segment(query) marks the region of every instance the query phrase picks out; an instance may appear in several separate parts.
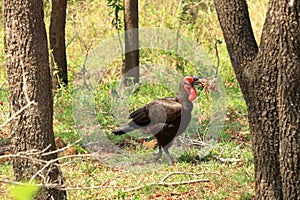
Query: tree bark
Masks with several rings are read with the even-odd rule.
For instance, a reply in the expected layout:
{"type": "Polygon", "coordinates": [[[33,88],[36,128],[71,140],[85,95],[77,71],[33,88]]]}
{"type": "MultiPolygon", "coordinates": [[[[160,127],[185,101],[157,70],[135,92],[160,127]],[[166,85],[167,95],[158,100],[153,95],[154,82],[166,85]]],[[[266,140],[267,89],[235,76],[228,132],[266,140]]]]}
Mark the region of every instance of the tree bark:
{"type": "MultiPolygon", "coordinates": [[[[53,129],[53,101],[51,89],[51,80],[49,64],[47,40],[44,21],[43,4],[43,0],[26,0],[22,1],[14,0],[3,0],[4,16],[4,37],[8,76],[10,97],[10,112],[12,116],[27,105],[27,108],[12,120],[10,126],[12,138],[13,153],[32,151],[39,151],[46,150],[45,152],[54,151],[55,147],[53,129]]],[[[28,180],[34,176],[41,170],[41,171],[36,177],[42,183],[59,184],[63,184],[63,178],[59,167],[55,163],[51,164],[43,170],[45,163],[35,162],[31,159],[21,158],[13,158],[13,169],[16,181],[28,180]]],[[[66,192],[53,188],[41,188],[34,199],[66,199],[66,192]]],[[[57,158],[57,154],[50,154],[45,156],[37,155],[35,158],[47,161],[57,158]]]]}
{"type": "Polygon", "coordinates": [[[123,83],[125,83],[125,85],[130,85],[128,84],[134,83],[134,84],[139,82],[139,42],[138,19],[138,0],[125,0],[124,3],[124,12],[125,34],[125,65],[122,71],[123,77],[123,83]]]}
{"type": "Polygon", "coordinates": [[[299,125],[300,119],[300,58],[299,31],[300,18],[299,14],[300,6],[300,1],[271,0],[269,6],[265,22],[262,33],[261,43],[258,48],[254,38],[252,29],[248,13],[247,5],[245,0],[215,0],[215,4],[219,20],[223,33],[231,60],[233,66],[247,105],[249,122],[252,135],[252,142],[254,157],[256,185],[255,184],[256,199],[299,199],[300,195],[300,129],[299,125]]]}
{"type": "Polygon", "coordinates": [[[50,48],[52,52],[53,58],[52,60],[51,58],[52,66],[52,70],[55,75],[55,71],[58,70],[58,72],[57,76],[53,77],[54,81],[54,87],[56,88],[59,84],[55,82],[60,81],[65,85],[69,84],[68,83],[67,58],[66,60],[65,34],[66,12],[67,4],[67,0],[52,0],[52,8],[51,15],[49,32],[50,38],[50,48]],[[57,66],[57,69],[55,69],[55,66],[57,66]]]}

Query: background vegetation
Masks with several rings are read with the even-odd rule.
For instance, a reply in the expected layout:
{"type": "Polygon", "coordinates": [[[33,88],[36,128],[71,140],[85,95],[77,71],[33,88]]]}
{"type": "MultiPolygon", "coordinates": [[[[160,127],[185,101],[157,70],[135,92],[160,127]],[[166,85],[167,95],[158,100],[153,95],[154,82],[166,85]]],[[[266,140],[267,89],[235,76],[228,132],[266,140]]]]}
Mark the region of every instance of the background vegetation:
{"type": "MultiPolygon", "coordinates": [[[[225,124],[220,134],[221,136],[217,144],[206,158],[199,160],[194,152],[187,152],[181,155],[179,161],[171,166],[163,164],[152,166],[145,170],[128,171],[111,168],[97,160],[79,158],[67,159],[62,167],[67,184],[74,187],[87,187],[92,185],[104,187],[96,189],[74,190],[68,191],[69,199],[113,199],[117,198],[154,199],[250,199],[253,194],[253,158],[250,146],[250,139],[246,117],[246,108],[227,54],[224,42],[218,45],[220,61],[219,72],[225,86],[226,100],[226,116],[224,120],[225,124]],[[158,182],[165,177],[169,172],[185,172],[185,174],[173,174],[167,181],[171,182],[184,181],[192,179],[208,178],[210,182],[180,185],[174,186],[146,185],[153,182],[158,182]],[[124,192],[124,190],[138,186],[145,186],[138,190],[124,192]],[[120,188],[108,188],[112,186],[119,186],[120,188]],[[206,172],[205,174],[188,174],[206,172]]],[[[155,0],[153,1],[139,1],[139,24],[140,28],[156,27],[173,29],[196,41],[204,47],[212,60],[216,63],[214,44],[218,40],[222,41],[222,35],[212,1],[198,1],[192,0],[181,2],[170,0],[155,0]]],[[[77,73],[84,64],[85,57],[100,43],[116,34],[117,30],[112,25],[112,8],[107,7],[107,1],[79,0],[70,0],[68,3],[66,32],[67,54],[70,84],[75,78],[77,73]]],[[[75,126],[72,107],[72,85],[67,88],[62,88],[57,91],[54,104],[55,112],[54,125],[55,135],[69,145],[80,138],[75,126]]],[[[98,120],[108,134],[116,125],[114,118],[107,114],[111,112],[110,97],[110,90],[116,85],[120,75],[121,57],[106,69],[105,76],[100,82],[97,96],[98,120]]],[[[0,102],[1,123],[9,117],[8,93],[5,66],[5,56],[3,48],[3,41],[1,39],[0,44],[0,102]]],[[[176,56],[167,52],[143,49],[141,53],[141,65],[155,63],[165,66],[176,66],[176,56]]],[[[265,13],[267,7],[266,1],[258,0],[249,0],[248,2],[252,24],[258,41],[265,13]]],[[[132,99],[132,109],[160,96],[172,95],[172,90],[166,94],[160,94],[161,89],[156,85],[143,85],[132,99]]],[[[0,167],[0,179],[11,179],[13,175],[9,160],[1,160],[0,167]]],[[[0,134],[0,150],[2,155],[9,146],[9,134],[8,127],[3,127],[0,134]]],[[[14,199],[9,190],[11,186],[0,182],[1,199],[14,199]]],[[[45,5],[45,24],[49,27],[51,4],[46,0],[45,5]]],[[[136,152],[145,150],[133,141],[131,150],[136,152]]],[[[76,143],[74,153],[87,153],[87,151],[76,143]]],[[[124,137],[118,143],[131,141],[124,137]]],[[[1,26],[0,35],[3,39],[3,27],[1,26]]],[[[184,60],[180,60],[180,64],[187,65],[184,60]]]]}

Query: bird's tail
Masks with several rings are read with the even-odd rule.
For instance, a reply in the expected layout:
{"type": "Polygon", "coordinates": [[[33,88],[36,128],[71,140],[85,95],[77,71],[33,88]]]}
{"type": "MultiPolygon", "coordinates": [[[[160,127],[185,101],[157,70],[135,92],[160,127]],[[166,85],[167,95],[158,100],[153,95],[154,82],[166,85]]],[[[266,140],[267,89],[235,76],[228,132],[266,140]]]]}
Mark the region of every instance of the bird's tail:
{"type": "Polygon", "coordinates": [[[126,126],[126,127],[116,130],[112,131],[112,133],[114,133],[116,135],[122,135],[132,131],[136,129],[135,128],[130,126],[126,126]]]}

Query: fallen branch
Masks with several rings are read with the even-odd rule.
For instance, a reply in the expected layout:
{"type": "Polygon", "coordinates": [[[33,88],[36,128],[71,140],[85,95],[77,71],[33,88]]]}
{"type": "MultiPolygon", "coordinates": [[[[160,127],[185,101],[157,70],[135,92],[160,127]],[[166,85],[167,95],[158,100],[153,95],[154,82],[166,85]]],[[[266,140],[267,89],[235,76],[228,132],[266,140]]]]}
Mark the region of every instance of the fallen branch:
{"type": "Polygon", "coordinates": [[[141,186],[134,187],[123,191],[124,192],[131,192],[136,191],[142,189],[146,187],[153,186],[173,186],[191,184],[203,182],[209,182],[209,179],[198,179],[185,181],[173,182],[165,182],[166,180],[172,176],[180,174],[181,175],[197,176],[201,175],[210,174],[220,175],[220,173],[216,172],[201,172],[197,173],[187,172],[171,172],[165,176],[158,182],[152,182],[148,184],[141,186]]]}
{"type": "Polygon", "coordinates": [[[153,182],[145,185],[132,188],[128,189],[123,191],[124,193],[136,191],[142,189],[146,187],[153,186],[172,186],[183,185],[196,183],[205,182],[209,182],[209,179],[198,179],[196,180],[183,181],[177,182],[153,182]]]}
{"type": "Polygon", "coordinates": [[[201,172],[197,173],[187,172],[172,172],[166,175],[166,176],[162,178],[160,182],[164,182],[169,178],[174,175],[178,175],[178,174],[182,175],[186,175],[193,176],[191,175],[197,176],[209,174],[221,175],[220,173],[216,172],[201,172]]]}
{"type": "Polygon", "coordinates": [[[51,155],[52,154],[59,153],[64,151],[72,146],[73,146],[78,143],[83,139],[81,138],[75,141],[75,142],[68,145],[62,148],[58,149],[54,151],[43,153],[42,156],[51,155]]]}
{"type": "Polygon", "coordinates": [[[241,161],[241,159],[231,158],[222,158],[217,156],[213,156],[213,158],[223,163],[230,163],[237,162],[241,161]]]}
{"type": "Polygon", "coordinates": [[[40,173],[46,169],[51,165],[63,166],[57,162],[60,160],[70,158],[81,157],[79,158],[87,157],[91,157],[94,155],[92,154],[80,154],[78,155],[71,155],[55,158],[57,159],[48,160],[50,161],[46,161],[42,160],[45,162],[45,165],[38,171],[32,176],[29,182],[30,183],[34,180],[37,175],[42,174],[40,173]]]}
{"type": "Polygon", "coordinates": [[[22,186],[30,185],[38,187],[54,188],[67,191],[70,190],[82,190],[105,189],[109,189],[113,188],[123,189],[122,192],[131,192],[135,191],[151,186],[174,186],[190,184],[198,183],[203,182],[209,182],[209,179],[195,179],[184,181],[167,182],[166,180],[175,175],[187,175],[191,177],[193,176],[197,176],[209,174],[221,175],[217,172],[200,172],[196,173],[190,172],[179,172],[177,171],[168,173],[167,175],[163,177],[160,181],[156,182],[152,182],[148,184],[140,186],[110,186],[96,185],[86,186],[82,185],[70,186],[58,184],[47,183],[47,180],[44,179],[46,182],[39,184],[34,184],[33,181],[37,176],[41,176],[43,171],[47,169],[52,165],[58,165],[60,166],[66,164],[59,164],[60,159],[61,160],[79,158],[91,158],[95,156],[94,154],[81,154],[71,155],[59,157],[55,159],[49,160],[48,161],[40,159],[38,157],[60,152],[79,142],[81,140],[77,140],[76,142],[65,147],[51,152],[44,152],[49,149],[49,146],[44,149],[40,151],[36,150],[33,150],[25,152],[19,152],[15,154],[11,154],[2,156],[0,158],[11,158],[16,157],[25,158],[37,163],[43,164],[42,168],[38,170],[36,174],[33,175],[28,183],[18,182],[7,180],[1,180],[0,178],[0,183],[15,185],[24,185],[22,186]]]}
{"type": "MultiPolygon", "coordinates": [[[[128,186],[107,186],[99,185],[85,186],[81,186],[69,187],[64,185],[54,184],[36,184],[19,182],[7,180],[1,180],[0,178],[0,183],[8,184],[10,185],[29,186],[41,187],[50,188],[55,188],[61,190],[67,191],[82,190],[104,189],[115,189],[128,188],[128,186]]],[[[200,179],[196,180],[192,180],[176,182],[154,182],[147,184],[143,186],[133,187],[126,190],[123,190],[123,192],[130,192],[139,190],[146,187],[153,186],[173,186],[189,184],[197,183],[202,182],[209,182],[209,179],[200,179]]]]}
{"type": "Polygon", "coordinates": [[[77,186],[69,186],[57,184],[47,184],[49,183],[40,184],[19,182],[8,180],[1,180],[0,178],[0,183],[8,184],[11,185],[28,186],[43,187],[50,188],[54,188],[66,191],[83,190],[104,189],[120,189],[129,188],[122,191],[124,193],[136,191],[142,189],[146,187],[155,186],[174,186],[190,184],[198,183],[203,182],[209,182],[209,179],[199,179],[183,181],[173,182],[165,182],[167,179],[174,175],[182,174],[191,175],[195,175],[199,176],[200,175],[211,174],[220,175],[220,173],[216,172],[201,172],[197,173],[183,172],[171,172],[165,176],[158,182],[152,182],[148,184],[141,186],[134,187],[132,186],[104,186],[100,184],[101,185],[81,186],[83,185],[77,186]]]}
{"type": "MultiPolygon", "coordinates": [[[[38,157],[53,153],[54,152],[50,152],[44,153],[44,150],[40,151],[32,150],[29,151],[19,152],[15,154],[9,154],[0,156],[0,160],[4,160],[14,158],[21,158],[30,160],[38,164],[44,164],[44,165],[37,173],[34,177],[45,169],[52,164],[57,166],[61,166],[69,164],[67,163],[60,164],[59,161],[62,160],[78,158],[90,158],[94,157],[94,154],[81,154],[62,156],[55,159],[50,160],[46,160],[40,159],[38,157]]],[[[63,151],[61,150],[66,148],[55,150],[57,152],[63,151]]]]}
{"type": "Polygon", "coordinates": [[[55,188],[61,190],[67,191],[82,190],[102,189],[109,189],[124,188],[128,188],[128,186],[106,186],[100,185],[94,186],[96,185],[88,186],[81,186],[69,187],[65,185],[55,184],[38,184],[19,182],[7,180],[1,180],[0,178],[0,183],[2,183],[10,185],[25,186],[43,187],[48,188],[55,188]]]}

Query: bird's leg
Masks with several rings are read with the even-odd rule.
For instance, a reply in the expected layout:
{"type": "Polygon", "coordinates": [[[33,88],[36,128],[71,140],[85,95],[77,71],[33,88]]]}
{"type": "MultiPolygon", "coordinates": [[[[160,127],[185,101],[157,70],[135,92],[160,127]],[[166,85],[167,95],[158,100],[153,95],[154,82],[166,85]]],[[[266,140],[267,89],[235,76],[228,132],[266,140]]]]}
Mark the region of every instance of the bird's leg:
{"type": "Polygon", "coordinates": [[[155,160],[154,158],[155,162],[157,162],[160,157],[161,159],[162,153],[162,149],[161,145],[158,145],[158,151],[155,155],[155,160]]]}
{"type": "Polygon", "coordinates": [[[174,161],[169,152],[167,147],[165,147],[163,148],[165,153],[166,153],[168,160],[168,161],[170,165],[174,163],[174,161]]]}

